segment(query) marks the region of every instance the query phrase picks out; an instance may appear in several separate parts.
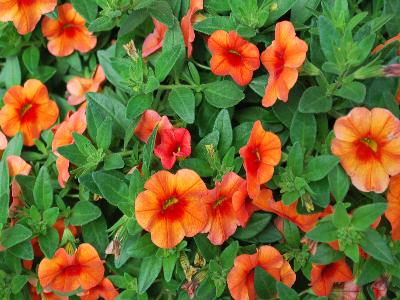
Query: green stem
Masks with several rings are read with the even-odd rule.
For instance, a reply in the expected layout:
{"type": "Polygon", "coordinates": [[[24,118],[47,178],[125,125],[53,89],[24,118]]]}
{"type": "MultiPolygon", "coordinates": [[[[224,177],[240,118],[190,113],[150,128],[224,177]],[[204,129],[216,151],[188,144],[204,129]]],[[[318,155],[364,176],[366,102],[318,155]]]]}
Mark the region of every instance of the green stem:
{"type": "Polygon", "coordinates": [[[195,89],[198,87],[194,85],[188,85],[178,84],[176,85],[160,85],[158,89],[161,90],[172,90],[176,88],[182,87],[186,87],[191,89],[195,89]]]}
{"type": "Polygon", "coordinates": [[[197,62],[194,60],[192,60],[193,63],[200,68],[207,70],[211,70],[211,69],[210,67],[197,62]]]}

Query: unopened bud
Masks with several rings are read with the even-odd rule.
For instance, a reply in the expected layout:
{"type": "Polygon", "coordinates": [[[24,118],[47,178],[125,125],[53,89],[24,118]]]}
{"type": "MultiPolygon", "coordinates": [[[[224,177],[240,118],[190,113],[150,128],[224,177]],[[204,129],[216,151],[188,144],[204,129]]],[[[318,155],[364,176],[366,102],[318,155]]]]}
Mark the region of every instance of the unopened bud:
{"type": "Polygon", "coordinates": [[[213,145],[211,144],[207,145],[205,145],[206,150],[209,156],[212,158],[215,156],[215,149],[213,145]]]}
{"type": "Polygon", "coordinates": [[[400,64],[392,64],[383,67],[383,72],[386,77],[400,77],[400,64]]]}
{"type": "Polygon", "coordinates": [[[132,40],[123,46],[125,50],[129,57],[130,57],[135,61],[137,61],[139,58],[139,56],[135,45],[133,40],[132,40]]]}

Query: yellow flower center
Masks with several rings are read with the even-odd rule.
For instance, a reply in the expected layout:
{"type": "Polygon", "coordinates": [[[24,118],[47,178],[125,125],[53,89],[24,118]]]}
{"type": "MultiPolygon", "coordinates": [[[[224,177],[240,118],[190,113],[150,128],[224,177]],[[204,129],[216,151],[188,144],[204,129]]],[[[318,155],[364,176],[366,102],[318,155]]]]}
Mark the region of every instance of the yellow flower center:
{"type": "Polygon", "coordinates": [[[25,104],[22,108],[20,112],[20,116],[23,117],[27,112],[31,107],[32,109],[32,104],[25,104]]]}
{"type": "Polygon", "coordinates": [[[213,207],[214,209],[220,205],[226,200],[226,197],[222,197],[218,199],[213,205],[213,207]]]}
{"type": "Polygon", "coordinates": [[[171,198],[165,201],[163,205],[163,210],[165,210],[172,205],[178,203],[178,198],[177,200],[174,196],[173,198],[171,198]]]}
{"type": "Polygon", "coordinates": [[[372,139],[368,138],[364,138],[360,141],[369,147],[373,152],[377,152],[378,148],[378,145],[376,141],[372,139]]]}

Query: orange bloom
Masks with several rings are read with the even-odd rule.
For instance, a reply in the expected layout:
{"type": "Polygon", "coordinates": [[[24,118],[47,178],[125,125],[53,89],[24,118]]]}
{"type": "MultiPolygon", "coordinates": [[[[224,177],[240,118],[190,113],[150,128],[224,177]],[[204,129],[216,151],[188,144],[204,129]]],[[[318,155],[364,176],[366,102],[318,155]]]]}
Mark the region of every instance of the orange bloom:
{"type": "Polygon", "coordinates": [[[253,72],[259,68],[260,64],[259,56],[260,56],[258,48],[253,44],[243,39],[235,32],[228,32],[221,30],[217,30],[212,34],[208,40],[208,46],[212,55],[210,64],[211,66],[211,70],[215,75],[224,76],[230,75],[237,84],[243,86],[249,84],[253,76],[253,72]]]}
{"type": "Polygon", "coordinates": [[[387,295],[388,286],[388,282],[387,278],[383,277],[379,277],[379,278],[375,280],[375,281],[371,286],[374,296],[376,300],[380,300],[384,299],[387,295]]]}
{"type": "Polygon", "coordinates": [[[400,175],[396,175],[390,179],[389,189],[387,195],[388,206],[386,212],[385,210],[385,215],[391,224],[392,230],[392,239],[398,241],[396,240],[400,240],[400,175]]]}
{"type": "Polygon", "coordinates": [[[42,29],[43,35],[49,40],[47,47],[50,53],[55,56],[67,56],[71,54],[76,50],[82,53],[87,53],[95,47],[98,39],[90,32],[88,30],[85,25],[86,21],[74,8],[71,3],[66,3],[58,6],[58,19],[54,20],[46,16],[42,23],[42,29]]]}
{"type": "Polygon", "coordinates": [[[52,259],[45,258],[39,263],[38,273],[39,281],[45,291],[57,291],[63,293],[69,293],[75,291],[80,288],[88,290],[98,285],[104,277],[104,266],[95,248],[89,244],[85,243],[80,245],[73,255],[69,255],[64,248],[58,249],[52,259]]]}
{"type": "Polygon", "coordinates": [[[273,133],[264,130],[260,121],[256,121],[254,125],[247,145],[240,149],[240,155],[243,159],[244,167],[246,171],[247,183],[247,188],[250,198],[255,199],[258,195],[260,191],[260,185],[261,185],[267,182],[272,178],[274,171],[274,167],[280,162],[281,156],[281,143],[279,137],[273,133]]]}
{"type": "Polygon", "coordinates": [[[0,21],[5,22],[12,21],[19,34],[24,35],[33,31],[34,30],[42,15],[53,11],[57,4],[57,0],[0,0],[0,21]]]}
{"type": "Polygon", "coordinates": [[[400,173],[400,122],[390,111],[380,108],[375,108],[370,111],[366,108],[357,107],[353,109],[347,116],[339,118],[334,125],[334,130],[336,138],[332,141],[332,151],[334,155],[338,156],[343,167],[346,172],[351,178],[353,185],[358,189],[365,192],[373,191],[379,193],[384,192],[388,186],[389,182],[389,175],[393,176],[400,173]]]}
{"type": "Polygon", "coordinates": [[[259,210],[259,207],[255,206],[253,201],[249,196],[247,190],[247,184],[245,181],[243,184],[244,188],[239,189],[233,194],[232,199],[232,206],[235,212],[237,220],[238,220],[240,226],[244,227],[246,226],[248,221],[252,215],[255,211],[259,210]]]}
{"type": "Polygon", "coordinates": [[[208,239],[215,245],[222,245],[230,236],[234,234],[239,223],[237,219],[236,213],[233,207],[233,197],[240,190],[246,190],[245,180],[233,172],[230,172],[224,175],[221,182],[216,182],[214,190],[209,191],[208,196],[206,201],[208,213],[208,224],[204,232],[208,232],[208,239]]]}
{"type": "Polygon", "coordinates": [[[198,11],[203,9],[203,0],[190,0],[190,6],[188,11],[186,15],[182,18],[181,23],[181,28],[184,39],[185,44],[188,49],[188,58],[192,57],[192,52],[193,48],[192,44],[195,38],[195,33],[193,27],[193,25],[195,22],[197,10],[198,11]]]}
{"type": "Polygon", "coordinates": [[[1,157],[3,152],[6,148],[8,144],[8,141],[5,135],[0,131],[0,159],[1,157]]]}
{"type": "MultiPolygon", "coordinates": [[[[382,44],[379,45],[371,51],[371,54],[377,54],[379,52],[388,45],[394,42],[399,41],[400,41],[400,33],[395,36],[391,38],[382,44]]],[[[398,51],[398,56],[400,53],[400,51],[398,51]]]]}
{"type": "Polygon", "coordinates": [[[266,272],[278,281],[280,281],[289,287],[293,285],[296,280],[296,275],[290,265],[276,249],[271,246],[261,246],[256,253],[251,255],[243,254],[235,258],[234,266],[230,271],[227,277],[227,282],[230,293],[233,299],[238,300],[256,300],[256,293],[254,285],[254,269],[259,266],[263,268],[266,272]]]}
{"type": "Polygon", "coordinates": [[[0,112],[0,125],[4,133],[8,136],[15,136],[20,130],[23,136],[25,145],[30,146],[34,145],[34,139],[38,139],[42,131],[50,128],[56,121],[58,117],[59,111],[56,103],[49,99],[47,87],[39,81],[34,79],[30,79],[22,86],[14,86],[9,89],[4,96],[4,105],[0,112]]]}
{"type": "Polygon", "coordinates": [[[105,74],[102,67],[98,65],[92,77],[92,78],[75,77],[70,80],[67,85],[67,89],[70,95],[68,98],[68,105],[78,105],[86,101],[86,93],[91,92],[98,92],[101,86],[106,79],[105,74]]]}
{"type": "Polygon", "coordinates": [[[142,49],[142,56],[143,58],[147,57],[162,48],[163,43],[168,27],[154,18],[153,17],[153,22],[155,27],[153,33],[149,34],[146,38],[143,44],[142,49]]]}
{"type": "Polygon", "coordinates": [[[332,263],[328,265],[319,265],[313,264],[311,272],[311,287],[315,294],[320,297],[327,296],[331,293],[334,283],[346,282],[353,280],[352,271],[344,259],[337,261],[332,263]]]}
{"type": "Polygon", "coordinates": [[[65,184],[68,180],[70,176],[69,171],[69,161],[58,153],[57,150],[59,147],[69,145],[74,143],[72,133],[75,132],[79,134],[83,134],[87,127],[86,114],[86,108],[82,108],[75,112],[70,115],[67,115],[66,119],[58,126],[57,126],[52,144],[52,149],[57,157],[56,165],[58,172],[58,181],[61,187],[64,188],[65,184]]]}
{"type": "Polygon", "coordinates": [[[31,298],[31,300],[67,300],[70,298],[65,296],[60,296],[51,292],[43,292],[42,295],[37,294],[37,290],[35,286],[31,285],[29,287],[29,291],[31,298]]]}
{"type": "Polygon", "coordinates": [[[135,214],[138,224],[143,228],[151,233],[151,238],[154,244],[161,248],[173,248],[186,237],[192,237],[201,232],[207,224],[207,213],[203,198],[207,195],[207,189],[205,184],[199,176],[193,170],[181,169],[175,175],[167,171],[160,171],[154,174],[145,184],[145,191],[140,193],[136,199],[135,204],[135,214]]]}
{"type": "MultiPolygon", "coordinates": [[[[166,116],[161,117],[156,111],[152,110],[146,110],[142,115],[140,120],[134,132],[135,134],[142,142],[147,143],[147,142],[154,130],[158,124],[158,135],[165,129],[173,129],[173,127],[169,120],[166,116]]],[[[159,135],[158,140],[160,141],[161,137],[159,135]]]]}
{"type": "Polygon", "coordinates": [[[119,294],[117,290],[113,285],[111,281],[107,278],[104,278],[98,285],[94,287],[87,291],[83,292],[81,296],[79,297],[83,300],[96,300],[102,298],[100,299],[109,300],[114,300],[119,294]]]}
{"type": "Polygon", "coordinates": [[[323,212],[319,213],[309,214],[306,215],[297,213],[297,206],[298,200],[288,206],[283,203],[283,201],[274,201],[271,190],[263,189],[253,203],[261,209],[265,211],[273,213],[284,219],[286,219],[290,221],[299,227],[302,231],[307,232],[313,229],[319,220],[324,214],[323,212]]]}
{"type": "Polygon", "coordinates": [[[272,43],[261,55],[261,61],[269,73],[269,77],[262,103],[263,107],[269,107],[273,105],[277,99],[287,102],[289,91],[295,84],[298,77],[298,70],[304,62],[308,48],[307,44],[302,40],[296,36],[296,32],[292,23],[288,21],[277,22],[275,29],[275,39],[272,43]]]}

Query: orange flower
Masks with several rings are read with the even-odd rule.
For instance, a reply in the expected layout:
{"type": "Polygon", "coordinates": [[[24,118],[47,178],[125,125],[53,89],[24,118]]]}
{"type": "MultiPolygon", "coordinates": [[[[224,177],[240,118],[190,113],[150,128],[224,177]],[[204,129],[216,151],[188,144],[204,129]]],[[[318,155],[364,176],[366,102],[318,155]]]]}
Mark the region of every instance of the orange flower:
{"type": "Polygon", "coordinates": [[[346,282],[353,280],[352,272],[350,268],[344,259],[337,261],[332,263],[328,265],[320,265],[312,264],[311,277],[311,285],[312,289],[316,295],[322,297],[327,296],[331,293],[334,283],[346,282]]]}
{"type": "Polygon", "coordinates": [[[380,300],[385,299],[385,298],[387,295],[388,286],[388,282],[387,278],[383,277],[379,277],[379,278],[375,280],[375,281],[371,286],[374,296],[376,300],[380,300]]]}
{"type": "Polygon", "coordinates": [[[35,286],[31,285],[29,285],[29,291],[31,298],[31,300],[67,300],[70,298],[66,296],[60,296],[51,292],[43,292],[42,295],[37,294],[37,290],[35,286]]]}
{"type": "Polygon", "coordinates": [[[208,232],[208,239],[215,245],[222,245],[230,236],[234,234],[239,223],[232,203],[234,195],[241,190],[246,190],[245,180],[233,172],[230,172],[224,175],[221,182],[216,182],[214,190],[209,191],[208,196],[206,201],[208,213],[208,224],[204,232],[208,232]]]}
{"type": "Polygon", "coordinates": [[[347,116],[339,118],[334,125],[334,130],[336,138],[332,141],[332,151],[334,155],[338,156],[343,167],[346,172],[351,178],[353,185],[358,189],[365,192],[373,191],[379,193],[384,192],[388,186],[389,182],[389,175],[393,176],[400,173],[400,122],[390,111],[380,108],[375,108],[370,111],[366,108],[357,107],[353,109],[347,116]]]}
{"type": "Polygon", "coordinates": [[[258,48],[253,44],[243,39],[235,32],[228,32],[221,30],[216,30],[210,37],[208,41],[208,46],[212,55],[210,64],[211,66],[211,70],[215,75],[224,76],[230,75],[237,84],[243,86],[247,85],[252,80],[253,72],[259,68],[260,64],[258,48]]]}
{"type": "MultiPolygon", "coordinates": [[[[146,110],[142,115],[140,120],[134,132],[135,134],[142,142],[147,143],[147,142],[154,130],[158,124],[158,135],[165,129],[173,129],[173,127],[169,120],[166,116],[161,117],[156,111],[152,110],[146,110]]],[[[159,136],[158,140],[162,139],[159,136]]]]}
{"type": "Polygon", "coordinates": [[[289,287],[293,285],[296,279],[296,273],[292,270],[290,265],[276,249],[270,246],[261,246],[256,253],[251,255],[243,254],[235,258],[234,266],[230,271],[227,277],[227,282],[230,293],[233,299],[238,300],[252,300],[256,299],[256,294],[254,284],[254,269],[259,266],[263,268],[266,272],[278,281],[282,282],[289,287]]]}
{"type": "Polygon", "coordinates": [[[190,6],[188,11],[186,15],[182,18],[181,23],[181,28],[185,44],[188,49],[188,58],[191,58],[192,54],[193,47],[192,44],[195,38],[195,33],[193,27],[194,22],[195,22],[197,10],[198,11],[203,9],[203,0],[190,0],[190,6]]]}
{"type": "Polygon", "coordinates": [[[114,300],[119,294],[117,290],[113,285],[111,281],[107,278],[104,278],[98,285],[94,287],[87,291],[83,292],[81,296],[79,297],[83,300],[96,300],[102,298],[100,299],[109,300],[114,300]]]}
{"type": "Polygon", "coordinates": [[[271,190],[263,189],[253,203],[261,209],[265,211],[273,213],[284,219],[286,219],[290,221],[299,227],[302,231],[307,232],[313,229],[317,223],[319,219],[323,216],[323,213],[317,213],[304,215],[297,212],[297,206],[298,200],[288,206],[283,203],[283,201],[274,201],[271,190]]]}
{"type": "MultiPolygon", "coordinates": [[[[394,42],[399,41],[400,41],[400,33],[395,36],[391,38],[382,44],[379,45],[371,51],[371,54],[377,54],[379,52],[388,45],[394,42]]],[[[398,50],[398,55],[400,54],[398,50]]]]}
{"type": "Polygon", "coordinates": [[[192,237],[202,231],[207,223],[207,213],[203,198],[207,195],[207,189],[205,184],[199,176],[193,171],[185,169],[181,169],[175,175],[167,171],[160,171],[154,174],[145,184],[145,191],[140,193],[136,199],[135,204],[135,215],[138,223],[141,227],[150,232],[153,243],[162,248],[173,248],[186,237],[192,237]]]}
{"type": "Polygon", "coordinates": [[[0,112],[0,125],[4,133],[8,136],[15,136],[20,130],[23,136],[25,145],[30,146],[34,145],[34,139],[39,139],[41,131],[49,129],[56,121],[58,117],[59,111],[56,103],[49,99],[47,87],[39,81],[34,79],[30,79],[22,86],[14,86],[9,89],[4,96],[4,105],[0,112]]]}
{"type": "Polygon", "coordinates": [[[5,135],[0,131],[0,159],[1,157],[3,152],[6,148],[8,144],[8,141],[5,135]]]}
{"type": "Polygon", "coordinates": [[[261,55],[261,61],[269,73],[269,77],[262,103],[263,107],[269,107],[273,105],[277,99],[287,102],[289,91],[296,83],[298,76],[298,70],[304,62],[308,48],[307,44],[302,40],[296,36],[295,29],[291,22],[287,21],[277,22],[275,29],[275,39],[272,43],[261,55]]]}
{"type": "Polygon", "coordinates": [[[272,178],[274,171],[274,167],[280,162],[281,156],[281,143],[279,137],[273,133],[264,130],[260,121],[256,121],[254,125],[247,145],[240,149],[240,155],[243,159],[244,167],[246,171],[247,183],[247,188],[250,198],[255,199],[258,195],[260,191],[260,185],[261,185],[267,182],[272,178]]]}
{"type": "Polygon", "coordinates": [[[95,47],[98,39],[90,32],[88,30],[85,25],[86,21],[82,16],[77,13],[73,6],[69,2],[58,6],[58,19],[54,20],[46,16],[42,23],[42,29],[43,35],[49,40],[47,47],[50,53],[55,56],[67,56],[71,54],[76,50],[82,53],[87,53],[95,47]]]}
{"type": "Polygon", "coordinates": [[[80,245],[73,255],[69,255],[64,248],[58,249],[52,259],[45,258],[40,262],[38,270],[38,275],[40,283],[44,290],[49,291],[57,291],[63,293],[69,293],[81,288],[85,290],[89,290],[99,284],[103,278],[104,274],[104,266],[95,248],[89,244],[85,243],[80,245]]]}
{"type": "Polygon", "coordinates": [[[163,43],[168,27],[154,18],[153,17],[153,22],[155,27],[153,33],[149,34],[146,38],[143,44],[142,49],[142,56],[143,58],[147,57],[162,48],[163,43]]]}
{"type": "Polygon", "coordinates": [[[92,78],[75,77],[70,80],[67,85],[67,89],[70,94],[68,98],[68,105],[78,105],[86,101],[86,93],[91,92],[98,92],[101,86],[106,79],[105,74],[102,67],[98,65],[92,77],[92,78]]]}
{"type": "Polygon", "coordinates": [[[247,184],[248,183],[244,182],[242,187],[235,192],[232,197],[232,206],[236,214],[236,216],[240,226],[244,227],[246,226],[248,221],[252,215],[255,211],[259,210],[259,209],[256,205],[255,206],[253,201],[249,196],[247,190],[247,184]]]}
{"type": "Polygon", "coordinates": [[[5,22],[12,21],[19,34],[24,35],[33,31],[34,30],[42,15],[53,11],[57,4],[57,0],[14,0],[0,0],[0,21],[5,22]]]}
{"type": "Polygon", "coordinates": [[[75,132],[79,134],[83,134],[87,128],[86,113],[86,108],[81,108],[76,112],[72,113],[71,115],[67,115],[66,119],[57,127],[54,136],[52,144],[52,149],[57,157],[56,165],[58,172],[58,181],[61,187],[64,188],[65,184],[68,180],[70,176],[69,171],[69,161],[58,153],[57,150],[60,147],[72,144],[74,143],[72,133],[75,132]]]}
{"type": "Polygon", "coordinates": [[[387,195],[388,206],[386,212],[385,210],[385,215],[391,224],[392,230],[392,239],[398,241],[396,240],[400,240],[400,175],[396,175],[390,179],[389,189],[387,195]]]}

